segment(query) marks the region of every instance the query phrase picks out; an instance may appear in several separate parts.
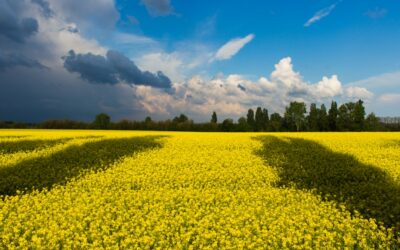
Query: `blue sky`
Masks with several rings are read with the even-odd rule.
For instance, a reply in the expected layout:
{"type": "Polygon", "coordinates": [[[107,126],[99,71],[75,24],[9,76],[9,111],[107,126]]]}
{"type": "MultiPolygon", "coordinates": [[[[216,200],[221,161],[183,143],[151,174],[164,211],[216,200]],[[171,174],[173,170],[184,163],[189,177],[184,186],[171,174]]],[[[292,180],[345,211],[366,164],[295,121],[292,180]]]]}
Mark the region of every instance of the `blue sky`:
{"type": "Polygon", "coordinates": [[[288,103],[295,100],[328,104],[333,99],[341,103],[361,98],[366,101],[367,111],[383,116],[397,116],[400,102],[400,2],[385,0],[362,0],[256,1],[113,0],[23,0],[19,1],[3,0],[0,4],[0,63],[0,120],[40,121],[47,119],[61,118],[89,120],[98,112],[107,112],[115,119],[143,119],[147,114],[157,119],[165,119],[184,112],[197,121],[208,120],[213,109],[223,117],[239,118],[249,107],[264,106],[272,112],[281,112],[288,103]]]}

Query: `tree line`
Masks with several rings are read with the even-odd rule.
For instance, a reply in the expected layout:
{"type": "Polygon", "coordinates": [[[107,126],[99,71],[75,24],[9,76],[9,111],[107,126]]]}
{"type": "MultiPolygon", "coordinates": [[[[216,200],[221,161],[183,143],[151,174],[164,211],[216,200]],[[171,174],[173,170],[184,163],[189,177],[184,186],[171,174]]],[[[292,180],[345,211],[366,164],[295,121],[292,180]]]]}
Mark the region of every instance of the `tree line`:
{"type": "Polygon", "coordinates": [[[98,114],[91,123],[69,120],[50,120],[37,124],[5,122],[0,122],[0,128],[33,128],[56,129],[102,129],[125,130],[150,130],[173,131],[213,131],[236,132],[276,132],[299,131],[400,131],[400,119],[396,118],[387,118],[381,119],[373,113],[366,115],[364,104],[361,99],[356,102],[348,102],[338,106],[337,102],[332,100],[329,111],[323,103],[319,106],[313,102],[310,106],[307,114],[307,105],[303,102],[292,102],[286,107],[283,115],[276,112],[269,115],[268,108],[257,107],[255,110],[249,109],[246,115],[239,118],[236,122],[229,118],[219,122],[216,111],[212,113],[210,121],[203,123],[195,123],[184,114],[177,116],[172,119],[161,121],[153,121],[151,117],[147,117],[142,121],[122,120],[117,122],[111,122],[110,116],[104,113],[98,114]]]}

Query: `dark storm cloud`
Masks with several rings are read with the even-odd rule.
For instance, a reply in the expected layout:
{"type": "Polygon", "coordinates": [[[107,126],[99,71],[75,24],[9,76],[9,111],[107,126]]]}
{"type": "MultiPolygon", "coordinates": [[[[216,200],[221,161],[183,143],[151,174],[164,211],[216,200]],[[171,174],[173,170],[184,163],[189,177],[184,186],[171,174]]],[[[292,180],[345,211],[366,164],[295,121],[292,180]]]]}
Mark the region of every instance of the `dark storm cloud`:
{"type": "Polygon", "coordinates": [[[44,70],[21,67],[19,68],[13,68],[4,71],[0,71],[0,120],[6,120],[30,122],[40,122],[49,119],[71,119],[89,121],[93,119],[97,113],[105,112],[110,115],[114,121],[125,118],[136,119],[143,119],[146,114],[141,105],[137,100],[134,89],[127,85],[117,85],[117,86],[105,84],[101,85],[85,84],[82,80],[64,70],[44,70]]]}
{"type": "Polygon", "coordinates": [[[0,71],[18,66],[22,66],[30,68],[32,68],[44,69],[48,67],[46,67],[36,60],[32,59],[20,54],[16,53],[6,53],[0,52],[0,71]]]}
{"type": "Polygon", "coordinates": [[[110,66],[106,58],[102,56],[98,55],[94,55],[90,53],[84,54],[76,54],[72,49],[67,56],[63,57],[64,61],[64,67],[70,72],[76,72],[80,74],[81,78],[93,83],[114,84],[118,83],[118,81],[115,70],[110,66]]]}
{"type": "Polygon", "coordinates": [[[53,16],[54,14],[54,13],[50,7],[49,3],[47,1],[43,0],[30,0],[34,3],[38,5],[41,9],[42,15],[48,18],[53,16]]]}
{"type": "Polygon", "coordinates": [[[140,85],[145,85],[160,88],[171,88],[171,82],[169,78],[160,71],[154,74],[148,71],[141,71],[130,59],[118,52],[114,51],[108,51],[106,57],[89,53],[85,54],[76,54],[72,49],[67,56],[63,57],[64,61],[64,67],[70,72],[74,72],[79,73],[82,78],[92,83],[103,84],[115,84],[121,81],[131,84],[140,85]]]}
{"type": "Polygon", "coordinates": [[[16,4],[6,0],[0,1],[0,35],[8,38],[14,41],[19,43],[23,43],[29,37],[37,33],[39,25],[36,19],[29,17],[24,18],[20,18],[18,14],[18,9],[16,4]]]}
{"type": "Polygon", "coordinates": [[[144,0],[140,1],[145,5],[148,12],[153,16],[165,16],[169,15],[173,13],[173,8],[170,2],[170,0],[144,0]]]}

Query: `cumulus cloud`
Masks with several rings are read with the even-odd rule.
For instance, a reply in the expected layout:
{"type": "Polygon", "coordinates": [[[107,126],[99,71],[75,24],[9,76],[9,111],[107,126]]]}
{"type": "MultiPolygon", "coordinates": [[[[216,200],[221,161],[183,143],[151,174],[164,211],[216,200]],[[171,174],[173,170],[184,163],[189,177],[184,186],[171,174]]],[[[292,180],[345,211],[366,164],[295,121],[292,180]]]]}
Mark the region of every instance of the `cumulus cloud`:
{"type": "Polygon", "coordinates": [[[115,84],[121,82],[138,85],[146,85],[158,88],[169,88],[171,84],[170,79],[160,71],[155,74],[148,71],[142,71],[136,66],[134,62],[120,53],[112,50],[108,51],[105,57],[100,55],[94,55],[90,53],[84,54],[76,54],[72,49],[64,58],[64,67],[69,71],[79,73],[82,78],[92,83],[107,84],[115,84]]]}
{"type": "Polygon", "coordinates": [[[160,16],[167,16],[173,13],[173,11],[174,11],[170,0],[141,0],[142,4],[144,4],[146,8],[150,15],[155,17],[160,16]]]}
{"type": "Polygon", "coordinates": [[[325,17],[326,17],[335,9],[338,2],[336,3],[331,5],[316,12],[304,25],[305,27],[309,27],[309,26],[325,17]]]}
{"type": "Polygon", "coordinates": [[[321,81],[316,84],[315,89],[316,96],[322,98],[332,97],[340,95],[343,93],[343,89],[341,83],[338,79],[337,75],[333,75],[331,78],[324,76],[321,81]]]}
{"type": "Polygon", "coordinates": [[[214,60],[226,60],[231,58],[235,55],[248,43],[254,39],[254,34],[250,34],[242,38],[236,38],[231,40],[222,46],[216,53],[214,57],[214,60]]]}
{"type": "Polygon", "coordinates": [[[16,42],[23,43],[29,37],[33,35],[38,32],[39,25],[37,20],[32,17],[21,17],[20,14],[18,3],[15,3],[15,1],[5,0],[0,2],[0,36],[4,36],[16,42]]]}
{"type": "Polygon", "coordinates": [[[0,71],[3,70],[15,67],[20,66],[31,68],[45,69],[46,67],[36,60],[27,57],[21,54],[15,53],[6,53],[0,52],[0,71]]]}
{"type": "Polygon", "coordinates": [[[349,100],[353,98],[359,98],[370,97],[368,90],[361,88],[349,87],[344,87],[336,75],[329,76],[323,76],[321,80],[313,84],[305,81],[299,72],[295,71],[290,56],[280,60],[275,66],[274,70],[269,77],[261,77],[257,80],[251,80],[241,75],[233,74],[227,76],[219,75],[211,79],[207,79],[200,76],[195,76],[186,81],[173,83],[170,92],[164,92],[147,87],[138,87],[135,89],[137,98],[146,111],[153,114],[163,114],[168,117],[177,113],[181,112],[206,120],[212,111],[216,111],[223,117],[232,117],[236,118],[245,114],[248,108],[254,108],[257,106],[262,106],[267,108],[273,112],[283,112],[286,105],[293,101],[303,101],[309,104],[312,102],[323,103],[327,103],[334,99],[338,99],[349,100]]]}

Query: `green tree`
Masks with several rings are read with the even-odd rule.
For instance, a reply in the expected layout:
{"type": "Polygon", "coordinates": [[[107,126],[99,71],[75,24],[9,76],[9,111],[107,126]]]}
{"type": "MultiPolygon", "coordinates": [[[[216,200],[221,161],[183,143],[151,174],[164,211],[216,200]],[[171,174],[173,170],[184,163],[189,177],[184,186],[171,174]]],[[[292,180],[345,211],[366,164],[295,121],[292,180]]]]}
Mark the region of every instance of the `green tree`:
{"type": "Polygon", "coordinates": [[[382,129],[381,126],[379,118],[372,112],[366,117],[365,122],[365,130],[370,131],[378,131],[382,129]]]}
{"type": "Polygon", "coordinates": [[[269,125],[269,117],[268,110],[264,108],[262,112],[263,114],[263,129],[264,131],[268,131],[269,125]]]}
{"type": "Polygon", "coordinates": [[[310,109],[308,117],[308,122],[309,130],[312,131],[318,131],[319,129],[318,123],[319,117],[319,111],[315,103],[311,103],[310,108],[310,109]]]}
{"type": "Polygon", "coordinates": [[[251,129],[252,130],[254,130],[255,125],[255,121],[254,112],[252,109],[249,109],[247,115],[247,123],[251,129]]]}
{"type": "Polygon", "coordinates": [[[332,131],[336,131],[337,129],[337,122],[338,112],[337,103],[334,101],[331,102],[331,107],[330,107],[328,116],[329,130],[332,131]]]}
{"type": "Polygon", "coordinates": [[[288,125],[288,129],[294,131],[298,131],[302,130],[305,126],[305,124],[306,118],[305,120],[306,107],[305,103],[301,102],[296,102],[296,101],[290,103],[289,107],[286,107],[285,118],[286,121],[288,125]]]}
{"type": "Polygon", "coordinates": [[[217,121],[217,115],[215,111],[214,111],[211,118],[211,123],[217,123],[218,119],[217,121]]]}
{"type": "Polygon", "coordinates": [[[348,131],[351,129],[351,125],[352,121],[349,108],[351,109],[352,108],[351,105],[343,104],[339,107],[338,111],[337,124],[337,130],[342,131],[348,131]]]}
{"type": "Polygon", "coordinates": [[[281,130],[282,126],[282,118],[280,114],[278,113],[273,113],[270,118],[269,125],[269,130],[277,132],[281,130]]]}
{"type": "Polygon", "coordinates": [[[144,121],[144,128],[147,130],[151,130],[155,128],[154,124],[155,126],[155,124],[152,120],[150,116],[147,116],[144,121]]]}
{"type": "Polygon", "coordinates": [[[261,131],[263,130],[264,122],[264,118],[263,114],[262,109],[261,107],[257,107],[255,115],[255,131],[261,131]]]}
{"type": "Polygon", "coordinates": [[[96,115],[95,119],[93,123],[94,127],[97,129],[108,129],[110,125],[110,116],[104,113],[99,113],[101,114],[96,115]]]}
{"type": "Polygon", "coordinates": [[[320,109],[319,110],[318,119],[318,123],[319,131],[328,131],[329,129],[329,121],[326,108],[324,104],[322,104],[320,109]]]}
{"type": "Polygon", "coordinates": [[[222,123],[221,126],[221,130],[225,132],[228,132],[233,131],[234,127],[234,125],[233,120],[228,118],[229,119],[225,119],[222,123]]]}
{"type": "Polygon", "coordinates": [[[356,102],[354,106],[354,116],[353,114],[354,120],[354,129],[358,131],[362,131],[364,129],[365,115],[365,109],[363,105],[363,101],[361,100],[360,100],[356,102]]]}
{"type": "Polygon", "coordinates": [[[240,117],[238,120],[237,130],[240,131],[244,132],[245,131],[249,131],[250,129],[250,128],[245,117],[240,117]]]}
{"type": "Polygon", "coordinates": [[[176,117],[173,119],[173,122],[178,123],[183,123],[188,121],[189,120],[187,116],[183,114],[179,114],[181,115],[176,117]]]}

